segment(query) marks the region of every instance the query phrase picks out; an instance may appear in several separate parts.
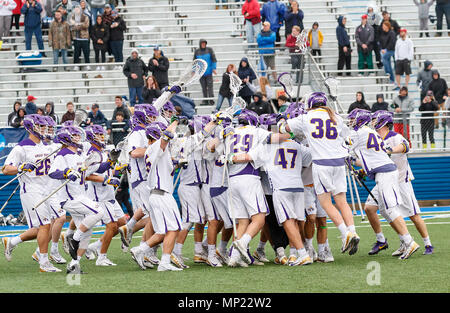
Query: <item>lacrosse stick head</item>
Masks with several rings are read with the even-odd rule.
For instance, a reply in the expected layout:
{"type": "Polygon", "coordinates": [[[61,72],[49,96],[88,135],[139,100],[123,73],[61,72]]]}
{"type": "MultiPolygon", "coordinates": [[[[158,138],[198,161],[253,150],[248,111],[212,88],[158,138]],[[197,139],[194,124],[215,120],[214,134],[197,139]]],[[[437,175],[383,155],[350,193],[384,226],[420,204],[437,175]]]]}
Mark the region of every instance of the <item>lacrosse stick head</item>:
{"type": "Polygon", "coordinates": [[[83,130],[79,127],[75,126],[68,126],[60,129],[57,133],[55,138],[55,142],[63,144],[63,145],[75,147],[79,149],[82,149],[83,147],[82,143],[85,139],[85,134],[83,130]]]}
{"type": "Polygon", "coordinates": [[[393,119],[393,112],[386,111],[384,110],[380,110],[375,112],[372,114],[373,125],[376,130],[378,130],[388,124],[393,124],[394,120],[393,119]]]}
{"type": "Polygon", "coordinates": [[[86,138],[89,143],[94,144],[102,148],[106,148],[106,137],[107,133],[103,127],[99,125],[89,125],[85,130],[86,138]]]}
{"type": "Polygon", "coordinates": [[[23,124],[24,127],[27,132],[41,139],[45,139],[47,134],[47,127],[48,123],[44,117],[40,115],[36,114],[30,114],[32,115],[27,115],[24,117],[23,124]]]}
{"type": "Polygon", "coordinates": [[[292,94],[294,94],[294,83],[290,73],[285,72],[281,74],[280,74],[278,78],[278,81],[281,85],[288,96],[289,97],[291,97],[292,94]]]}
{"type": "Polygon", "coordinates": [[[232,105],[224,111],[232,115],[238,115],[246,108],[247,104],[243,98],[239,97],[234,97],[233,100],[232,105]]]}
{"type": "Polygon", "coordinates": [[[307,52],[308,44],[308,38],[307,33],[305,28],[297,37],[296,40],[296,52],[299,52],[300,54],[304,54],[307,52]]]}
{"type": "Polygon", "coordinates": [[[75,126],[79,126],[88,118],[88,114],[85,110],[81,109],[76,109],[75,111],[74,124],[75,126]]]}
{"type": "Polygon", "coordinates": [[[330,97],[333,101],[337,98],[338,93],[339,81],[333,77],[329,77],[325,79],[325,86],[327,87],[330,97]]]}
{"type": "Polygon", "coordinates": [[[201,59],[197,59],[192,62],[192,63],[190,67],[182,74],[178,81],[173,84],[182,87],[187,86],[199,80],[203,75],[206,71],[208,66],[207,62],[201,59]]]}
{"type": "Polygon", "coordinates": [[[304,114],[306,113],[301,105],[294,102],[289,105],[285,112],[284,112],[289,119],[291,119],[297,117],[302,114],[304,114]]]}
{"type": "Polygon", "coordinates": [[[372,115],[370,111],[361,109],[353,109],[348,116],[348,120],[349,120],[348,124],[352,129],[356,131],[360,129],[361,127],[370,123],[372,119],[372,115]]]}
{"type": "Polygon", "coordinates": [[[242,81],[239,77],[239,76],[233,73],[229,73],[230,81],[230,86],[229,86],[231,93],[235,96],[236,96],[242,87],[242,81]]]}

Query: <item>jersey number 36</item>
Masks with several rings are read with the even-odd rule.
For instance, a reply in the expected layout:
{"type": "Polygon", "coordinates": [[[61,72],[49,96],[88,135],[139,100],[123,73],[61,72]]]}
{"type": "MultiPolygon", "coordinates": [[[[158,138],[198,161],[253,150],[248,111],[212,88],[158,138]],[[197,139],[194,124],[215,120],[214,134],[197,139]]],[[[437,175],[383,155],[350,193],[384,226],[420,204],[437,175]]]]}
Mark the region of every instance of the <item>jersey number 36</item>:
{"type": "Polygon", "coordinates": [[[315,132],[312,132],[311,135],[313,138],[320,139],[324,137],[324,136],[328,139],[333,140],[337,138],[338,134],[336,127],[336,123],[334,122],[330,119],[325,120],[325,121],[319,118],[315,118],[310,120],[310,123],[315,125],[316,127],[315,132]]]}

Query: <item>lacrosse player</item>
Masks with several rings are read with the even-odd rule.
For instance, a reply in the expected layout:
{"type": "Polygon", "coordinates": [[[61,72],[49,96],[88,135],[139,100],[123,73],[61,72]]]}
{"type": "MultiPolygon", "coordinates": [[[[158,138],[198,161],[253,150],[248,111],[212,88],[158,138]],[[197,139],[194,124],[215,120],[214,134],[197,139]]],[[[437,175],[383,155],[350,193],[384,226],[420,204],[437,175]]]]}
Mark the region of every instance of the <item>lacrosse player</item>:
{"type": "MultiPolygon", "coordinates": [[[[387,154],[383,141],[376,131],[368,127],[372,119],[371,111],[359,109],[355,109],[348,116],[350,126],[352,130],[346,140],[349,144],[351,149],[356,155],[358,159],[356,164],[363,167],[363,169],[370,179],[376,180],[376,185],[374,189],[381,214],[398,234],[401,242],[405,247],[404,252],[398,259],[408,259],[419,247],[408,232],[405,222],[398,209],[402,202],[402,198],[400,194],[399,182],[397,167],[387,154]]],[[[374,215],[378,221],[376,213],[377,206],[373,212],[373,210],[367,215],[374,215]]],[[[380,233],[375,228],[375,233],[380,233]]],[[[368,219],[371,222],[373,218],[368,219]]]]}

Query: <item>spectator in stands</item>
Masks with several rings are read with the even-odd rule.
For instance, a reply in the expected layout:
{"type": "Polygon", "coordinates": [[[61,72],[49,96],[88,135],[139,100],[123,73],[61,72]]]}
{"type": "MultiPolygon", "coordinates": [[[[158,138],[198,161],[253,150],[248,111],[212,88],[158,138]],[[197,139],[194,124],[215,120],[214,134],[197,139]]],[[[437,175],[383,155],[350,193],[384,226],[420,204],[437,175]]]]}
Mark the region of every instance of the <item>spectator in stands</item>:
{"type": "Polygon", "coordinates": [[[260,6],[258,0],[245,0],[245,1],[242,7],[242,13],[244,16],[245,22],[244,20],[245,25],[247,42],[249,44],[254,44],[261,30],[261,17],[260,6]]]}
{"type": "Polygon", "coordinates": [[[143,89],[142,96],[144,100],[144,103],[148,103],[151,104],[155,100],[161,95],[161,91],[159,87],[159,85],[155,77],[149,75],[146,80],[145,85],[143,89]]]}
{"type": "Polygon", "coordinates": [[[275,32],[271,30],[271,26],[270,22],[263,22],[263,29],[258,36],[257,40],[258,44],[258,48],[260,48],[259,52],[263,57],[264,62],[266,67],[271,69],[274,80],[275,82],[277,79],[277,74],[275,70],[275,51],[274,49],[276,40],[276,36],[275,32]]]}
{"type": "Polygon", "coordinates": [[[270,104],[266,101],[263,100],[263,94],[260,92],[258,92],[253,95],[253,100],[254,100],[248,107],[248,109],[253,111],[257,113],[259,115],[272,113],[272,110],[270,104]]]}
{"type": "Polygon", "coordinates": [[[168,73],[169,67],[169,61],[167,57],[165,57],[159,46],[154,46],[154,55],[149,61],[148,67],[148,71],[152,73],[160,89],[164,89],[165,87],[169,85],[168,73]]]}
{"type": "MultiPolygon", "coordinates": [[[[195,50],[193,59],[202,59],[207,62],[208,66],[206,71],[200,79],[200,83],[202,88],[203,98],[214,98],[213,85],[213,79],[212,74],[217,75],[216,66],[217,68],[217,60],[214,52],[212,48],[207,47],[207,41],[204,39],[200,39],[199,44],[199,48],[195,50]]],[[[214,105],[214,100],[204,100],[202,104],[210,105],[214,105]]]]}
{"type": "Polygon", "coordinates": [[[394,131],[401,134],[409,140],[410,138],[409,123],[408,118],[410,114],[414,109],[414,100],[408,96],[408,88],[404,85],[400,90],[398,96],[394,100],[391,106],[390,105],[390,110],[395,112],[394,117],[398,118],[402,118],[401,122],[394,123],[394,131]],[[404,129],[406,126],[406,134],[404,134],[404,129]],[[406,122],[406,125],[403,124],[406,122]]]}
{"type": "Polygon", "coordinates": [[[391,19],[390,15],[391,14],[386,11],[383,11],[382,13],[383,21],[381,22],[387,21],[389,22],[391,26],[393,31],[398,35],[400,34],[400,27],[396,20],[391,19]]]}
{"type": "Polygon", "coordinates": [[[388,109],[388,103],[384,101],[384,95],[382,94],[377,94],[376,97],[376,101],[372,106],[371,111],[374,112],[381,110],[383,110],[387,111],[388,109]]]}
{"type": "MultiPolygon", "coordinates": [[[[368,15],[363,15],[361,19],[361,23],[356,29],[355,33],[355,37],[357,45],[358,53],[358,69],[363,70],[366,68],[373,69],[373,64],[372,53],[374,37],[374,28],[367,23],[368,15]]],[[[361,76],[365,73],[361,72],[357,75],[361,76]]]]}
{"type": "MultiPolygon", "coordinates": [[[[442,30],[443,20],[443,16],[445,15],[447,25],[447,29],[450,30],[450,4],[450,0],[437,0],[435,9],[437,20],[437,30],[442,30]]],[[[442,36],[442,32],[437,32],[434,37],[438,37],[442,36]]],[[[448,31],[450,37],[450,31],[449,32],[448,31]]]]}
{"type": "MultiPolygon", "coordinates": [[[[445,79],[441,78],[438,70],[432,70],[432,80],[428,86],[428,90],[432,91],[435,99],[439,106],[439,109],[442,110],[444,109],[444,105],[445,101],[447,98],[447,91],[448,87],[445,79]]],[[[436,128],[439,128],[439,120],[437,119],[436,118],[435,123],[436,128]]],[[[438,113],[434,114],[438,116],[438,113]]]]}
{"type": "MultiPolygon", "coordinates": [[[[119,0],[108,0],[108,2],[112,8],[114,10],[119,4],[119,0]]],[[[122,5],[125,6],[126,6],[126,2],[125,0],[121,0],[122,5]]]]}
{"type": "MultiPolygon", "coordinates": [[[[446,100],[444,106],[444,107],[446,111],[450,111],[450,88],[447,88],[446,95],[446,100]]],[[[450,113],[446,113],[443,115],[447,116],[447,118],[443,120],[444,128],[445,126],[446,125],[450,125],[450,118],[448,118],[450,115],[450,113]]]]}
{"type": "Polygon", "coordinates": [[[303,31],[304,27],[303,22],[304,15],[303,10],[299,9],[299,5],[297,1],[292,1],[291,4],[291,9],[290,11],[286,11],[284,16],[285,24],[285,38],[287,38],[290,34],[291,36],[293,26],[297,26],[300,28],[300,32],[303,31]]]}
{"type": "Polygon", "coordinates": [[[427,93],[429,85],[433,80],[433,75],[431,70],[433,66],[432,62],[428,60],[427,59],[424,63],[424,68],[423,70],[419,72],[417,77],[416,82],[419,87],[421,94],[421,101],[423,100],[427,93]]]}
{"type": "Polygon", "coordinates": [[[79,2],[83,14],[87,16],[89,18],[90,24],[90,25],[94,24],[90,21],[92,21],[92,15],[89,4],[85,1],[87,0],[82,0],[79,2]]]}
{"type": "Polygon", "coordinates": [[[101,14],[103,18],[104,23],[110,27],[114,20],[114,18],[112,15],[114,11],[113,11],[111,6],[108,3],[105,7],[104,12],[101,14]]]}
{"type": "MultiPolygon", "coordinates": [[[[100,64],[100,53],[101,55],[101,63],[106,63],[106,53],[108,49],[109,33],[109,27],[103,23],[103,18],[101,15],[97,15],[96,24],[92,28],[90,36],[92,40],[95,53],[95,62],[100,64]]],[[[96,71],[104,71],[106,70],[104,66],[97,66],[96,71]]]]}
{"type": "Polygon", "coordinates": [[[112,139],[113,143],[115,146],[125,138],[129,130],[129,125],[128,120],[125,120],[123,111],[119,111],[113,120],[109,121],[108,131],[108,135],[112,133],[112,139]]]}
{"type": "Polygon", "coordinates": [[[99,110],[99,105],[95,103],[91,105],[91,110],[88,114],[88,119],[87,124],[92,125],[100,125],[105,126],[108,121],[107,120],[103,113],[99,110]]]}
{"type": "Polygon", "coordinates": [[[244,99],[248,105],[250,104],[252,96],[254,93],[256,89],[253,84],[253,81],[257,78],[255,73],[251,67],[249,66],[249,62],[247,58],[245,57],[241,59],[238,70],[238,75],[239,77],[242,81],[242,87],[239,92],[238,95],[244,99]]]}
{"type": "Polygon", "coordinates": [[[49,116],[54,120],[56,124],[59,124],[59,119],[57,115],[55,114],[54,109],[54,102],[52,101],[48,101],[45,106],[45,110],[44,114],[47,116],[49,116]]]}
{"type": "Polygon", "coordinates": [[[358,108],[358,109],[371,110],[370,106],[366,103],[365,98],[363,92],[359,91],[356,94],[356,101],[351,104],[349,108],[347,113],[349,114],[351,112],[355,109],[358,108]]]}
{"type": "Polygon", "coordinates": [[[115,120],[117,119],[116,116],[117,113],[122,112],[125,120],[127,121],[129,120],[131,115],[130,112],[123,102],[123,97],[121,96],[116,96],[115,99],[116,108],[114,110],[112,119],[115,120]]]}
{"type": "Polygon", "coordinates": [[[322,33],[319,29],[319,24],[318,22],[314,22],[312,26],[312,28],[308,33],[308,41],[309,45],[311,48],[311,54],[314,56],[319,55],[317,56],[321,56],[321,49],[323,42],[324,37],[322,33]]]}
{"type": "Polygon", "coordinates": [[[22,0],[14,0],[14,1],[16,4],[16,6],[12,12],[12,16],[10,29],[12,29],[13,23],[14,25],[16,30],[19,30],[20,24],[21,9],[23,5],[23,4],[22,0]]]}
{"type": "Polygon", "coordinates": [[[25,107],[26,111],[26,114],[36,114],[37,112],[37,107],[34,101],[38,99],[31,95],[30,94],[27,98],[27,102],[25,107]]]}
{"type": "Polygon", "coordinates": [[[54,64],[59,64],[59,56],[61,53],[62,59],[64,64],[67,64],[67,50],[71,48],[71,36],[69,24],[62,18],[62,15],[58,10],[55,14],[54,20],[51,24],[48,34],[48,39],[49,45],[53,50],[53,60],[54,64]]]}
{"type": "Polygon", "coordinates": [[[37,107],[36,114],[43,116],[45,115],[45,112],[43,108],[41,107],[37,107]]]}
{"type": "MultiPolygon", "coordinates": [[[[430,117],[425,119],[420,119],[423,149],[427,149],[427,133],[431,144],[431,148],[434,149],[435,147],[434,132],[435,126],[434,117],[433,119],[434,113],[422,113],[420,117],[430,117]]],[[[433,93],[430,89],[424,98],[421,103],[419,110],[420,111],[430,112],[439,110],[439,104],[434,100],[433,93]]]]}
{"type": "Polygon", "coordinates": [[[419,0],[413,0],[415,4],[418,8],[418,15],[420,26],[419,24],[419,29],[422,30],[426,30],[426,32],[420,32],[420,37],[422,38],[424,33],[425,33],[426,37],[429,37],[428,26],[429,14],[429,10],[435,1],[436,0],[427,1],[429,0],[423,0],[417,1],[419,0]]]}
{"type": "MultiPolygon", "coordinates": [[[[98,15],[102,15],[106,9],[106,1],[104,0],[90,0],[91,11],[92,17],[92,24],[96,24],[95,23],[97,16],[98,15]]],[[[108,4],[109,8],[110,10],[111,8],[108,4]]]]}
{"type": "MultiPolygon", "coordinates": [[[[44,46],[42,37],[41,20],[40,15],[42,11],[42,7],[40,3],[35,0],[26,0],[26,1],[21,10],[21,14],[24,15],[24,22],[25,28],[24,30],[26,46],[26,50],[31,50],[31,46],[32,36],[34,34],[36,38],[39,50],[44,51],[44,46]]],[[[46,58],[45,52],[41,54],[46,58]]]]}
{"type": "Polygon", "coordinates": [[[8,37],[10,33],[10,29],[12,24],[12,19],[13,11],[16,7],[16,3],[12,0],[3,0],[0,4],[0,41],[2,41],[4,37],[8,37]]]}
{"type": "Polygon", "coordinates": [[[263,76],[259,78],[259,86],[257,90],[257,91],[266,96],[268,102],[275,98],[275,93],[273,89],[270,85],[270,84],[269,80],[265,77],[263,77],[263,76]]]}
{"type": "Polygon", "coordinates": [[[130,100],[130,104],[133,108],[136,103],[136,99],[138,99],[138,103],[143,103],[144,101],[142,95],[143,88],[145,83],[144,80],[148,73],[148,69],[143,61],[139,56],[137,49],[132,49],[131,56],[127,59],[123,68],[123,73],[128,79],[128,84],[130,100]]]}
{"type": "Polygon", "coordinates": [[[232,105],[233,97],[233,93],[231,92],[230,85],[230,74],[234,73],[235,74],[237,75],[235,65],[233,64],[229,64],[225,72],[222,76],[222,83],[219,89],[219,94],[216,106],[216,111],[219,111],[221,107],[224,100],[225,99],[227,99],[230,107],[232,105]]]}
{"type": "MultiPolygon", "coordinates": [[[[351,52],[350,39],[348,35],[347,31],[345,27],[347,19],[343,16],[339,16],[338,21],[338,25],[336,29],[336,35],[338,42],[338,48],[339,52],[338,65],[337,64],[338,71],[342,71],[345,65],[347,70],[351,70],[351,52]]],[[[347,72],[346,75],[351,77],[351,72],[347,72]]],[[[343,72],[338,72],[338,76],[342,76],[343,72]]]]}
{"type": "Polygon", "coordinates": [[[12,127],[16,128],[23,127],[23,121],[26,114],[27,114],[25,108],[21,107],[20,107],[17,112],[17,114],[11,125],[12,127]]]}
{"type": "Polygon", "coordinates": [[[296,77],[296,81],[298,84],[300,71],[301,63],[301,58],[300,54],[296,51],[297,47],[296,42],[297,38],[300,34],[300,27],[295,25],[292,29],[292,33],[287,37],[286,44],[285,44],[289,49],[291,61],[292,73],[296,72],[295,73],[296,77]]]}
{"type": "Polygon", "coordinates": [[[7,124],[8,126],[12,126],[12,124],[15,118],[17,117],[18,111],[21,106],[21,102],[18,100],[16,100],[13,106],[13,112],[11,112],[8,116],[7,124]]]}
{"type": "Polygon", "coordinates": [[[71,12],[73,8],[71,2],[70,4],[69,0],[62,0],[61,2],[57,4],[55,8],[54,13],[57,11],[61,12],[62,16],[62,19],[66,21],[71,12]]]}
{"type": "MultiPolygon", "coordinates": [[[[90,53],[89,32],[89,18],[81,12],[81,8],[79,5],[74,8],[73,13],[69,19],[69,25],[71,26],[72,36],[74,44],[74,63],[79,65],[80,61],[81,52],[83,52],[85,63],[88,64],[90,63],[89,57],[90,53]]],[[[91,69],[89,65],[85,69],[89,71],[91,69]]],[[[80,69],[77,65],[73,70],[78,70],[80,69]]]]}
{"type": "MultiPolygon", "coordinates": [[[[124,33],[126,29],[126,25],[124,20],[116,13],[118,12],[113,11],[112,16],[114,19],[110,27],[110,34],[109,43],[115,62],[119,63],[123,62],[123,51],[124,33]]],[[[121,69],[121,65],[116,65],[115,70],[121,69]]]]}
{"type": "Polygon", "coordinates": [[[401,75],[405,74],[405,85],[408,86],[410,78],[411,70],[411,63],[413,59],[414,51],[414,47],[413,43],[411,39],[407,37],[407,29],[401,29],[400,34],[400,38],[396,42],[395,50],[396,72],[396,81],[397,87],[393,90],[398,90],[400,83],[401,75]]]}
{"type": "Polygon", "coordinates": [[[286,11],[286,6],[282,3],[278,2],[278,0],[271,0],[263,5],[261,12],[261,17],[263,22],[268,21],[271,29],[276,35],[276,41],[278,42],[282,41],[279,33],[280,29],[283,25],[284,16],[286,11]]]}
{"type": "Polygon", "coordinates": [[[382,29],[378,36],[379,42],[379,47],[381,48],[382,64],[383,62],[385,72],[389,75],[390,83],[395,84],[395,78],[391,63],[391,58],[394,58],[395,62],[395,48],[397,39],[395,34],[391,27],[390,23],[388,21],[384,21],[381,27],[382,29]]]}
{"type": "Polygon", "coordinates": [[[71,102],[69,102],[66,104],[67,112],[62,116],[61,123],[63,123],[67,121],[72,120],[73,121],[75,117],[74,104],[71,102]]]}
{"type": "Polygon", "coordinates": [[[284,95],[280,95],[277,100],[278,102],[278,113],[282,113],[285,112],[289,105],[288,102],[288,98],[284,95]]]}
{"type": "Polygon", "coordinates": [[[377,67],[380,69],[383,65],[381,59],[379,43],[380,25],[382,19],[380,15],[377,13],[378,9],[376,5],[370,4],[369,5],[367,11],[368,20],[367,21],[368,25],[372,26],[374,30],[374,41],[372,42],[373,50],[374,51],[377,64],[377,67]]]}

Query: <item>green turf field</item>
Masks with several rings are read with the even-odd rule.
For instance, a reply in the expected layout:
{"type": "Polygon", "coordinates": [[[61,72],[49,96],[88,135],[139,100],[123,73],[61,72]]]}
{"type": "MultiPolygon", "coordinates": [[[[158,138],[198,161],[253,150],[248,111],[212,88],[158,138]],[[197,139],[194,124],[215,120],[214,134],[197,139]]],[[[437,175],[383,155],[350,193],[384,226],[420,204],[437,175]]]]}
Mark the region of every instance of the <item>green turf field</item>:
{"type": "MultiPolygon", "coordinates": [[[[108,257],[119,266],[115,267],[95,267],[95,261],[82,260],[82,269],[89,274],[81,275],[80,285],[72,286],[67,283],[65,271],[61,273],[40,273],[38,266],[31,258],[37,243],[23,243],[14,250],[12,263],[4,259],[2,246],[0,260],[0,292],[181,292],[305,292],[450,292],[450,244],[448,235],[450,231],[450,220],[446,218],[426,219],[436,254],[429,256],[423,256],[423,242],[415,228],[408,223],[411,234],[422,247],[408,260],[402,261],[389,255],[398,247],[398,239],[392,230],[383,223],[383,230],[391,247],[376,256],[368,256],[367,253],[375,240],[371,228],[357,217],[357,231],[361,238],[360,250],[355,256],[343,255],[339,252],[340,246],[337,229],[329,227],[329,239],[335,259],[335,263],[323,264],[317,263],[302,267],[291,267],[269,264],[244,268],[211,268],[205,265],[194,265],[191,259],[185,263],[192,267],[182,272],[170,272],[158,273],[154,268],[143,271],[135,264],[131,257],[120,250],[120,239],[114,239],[108,257]],[[378,262],[380,267],[380,284],[371,286],[366,282],[370,271],[366,266],[372,261],[378,262]]],[[[184,255],[193,259],[193,237],[190,235],[184,248],[184,255]]],[[[272,260],[274,256],[272,249],[267,245],[268,258],[272,260]]],[[[133,240],[134,245],[138,244],[140,233],[133,240]]],[[[251,243],[254,249],[258,238],[251,243]]],[[[60,248],[62,255],[70,259],[60,248]]],[[[66,267],[57,265],[62,269],[66,267]]]]}

